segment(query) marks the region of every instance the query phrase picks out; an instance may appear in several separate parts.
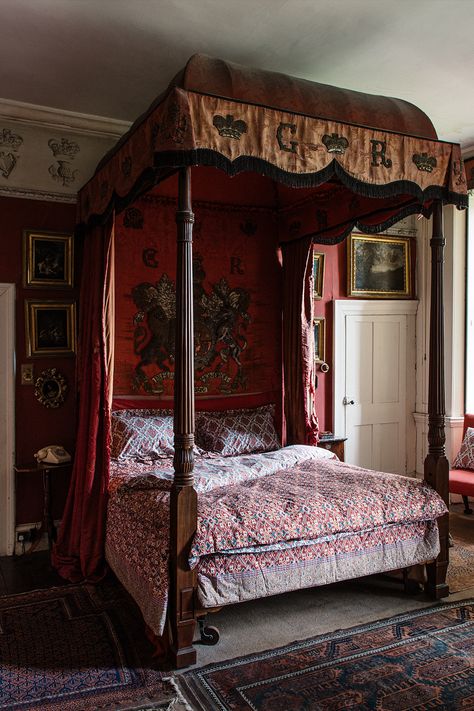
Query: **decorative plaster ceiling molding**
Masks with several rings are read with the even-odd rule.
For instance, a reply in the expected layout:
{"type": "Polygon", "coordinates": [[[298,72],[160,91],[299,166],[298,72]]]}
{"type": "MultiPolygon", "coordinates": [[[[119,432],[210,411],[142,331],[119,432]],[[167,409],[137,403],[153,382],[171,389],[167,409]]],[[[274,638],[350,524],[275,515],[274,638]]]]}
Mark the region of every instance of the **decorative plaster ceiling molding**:
{"type": "Polygon", "coordinates": [[[3,195],[40,199],[65,201],[69,195],[73,203],[79,189],[93,174],[98,161],[117,141],[117,136],[97,132],[93,133],[65,127],[60,124],[18,122],[11,118],[5,118],[0,115],[0,190],[3,195]]]}
{"type": "Polygon", "coordinates": [[[19,198],[34,200],[75,204],[77,201],[77,196],[74,194],[56,193],[33,189],[24,189],[11,187],[0,186],[0,196],[19,198]]]}
{"type": "Polygon", "coordinates": [[[470,143],[470,144],[462,148],[462,156],[466,161],[466,159],[474,157],[474,143],[470,143]]]}
{"type": "Polygon", "coordinates": [[[70,131],[75,133],[117,139],[121,137],[131,126],[130,122],[103,117],[79,113],[0,98],[0,120],[6,120],[31,125],[50,128],[55,130],[70,131]]]}

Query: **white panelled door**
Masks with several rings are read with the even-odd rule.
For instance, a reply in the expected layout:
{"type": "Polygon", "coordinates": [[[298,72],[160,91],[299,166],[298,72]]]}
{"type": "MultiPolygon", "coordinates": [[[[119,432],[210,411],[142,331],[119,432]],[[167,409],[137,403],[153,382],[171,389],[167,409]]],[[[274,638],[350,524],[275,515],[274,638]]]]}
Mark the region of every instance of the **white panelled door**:
{"type": "Polygon", "coordinates": [[[407,345],[408,320],[410,316],[405,313],[397,313],[393,303],[386,303],[342,302],[346,306],[343,314],[336,307],[335,320],[335,433],[346,435],[345,458],[347,462],[371,469],[402,474],[407,474],[407,429],[409,409],[406,402],[415,394],[406,392],[412,380],[407,376],[409,367],[414,370],[414,363],[408,362],[410,355],[415,350],[407,345]]]}
{"type": "Polygon", "coordinates": [[[386,472],[406,473],[406,364],[405,360],[406,344],[406,317],[402,315],[389,316],[360,315],[346,319],[346,397],[345,412],[347,441],[346,446],[346,460],[357,465],[386,472]]]}

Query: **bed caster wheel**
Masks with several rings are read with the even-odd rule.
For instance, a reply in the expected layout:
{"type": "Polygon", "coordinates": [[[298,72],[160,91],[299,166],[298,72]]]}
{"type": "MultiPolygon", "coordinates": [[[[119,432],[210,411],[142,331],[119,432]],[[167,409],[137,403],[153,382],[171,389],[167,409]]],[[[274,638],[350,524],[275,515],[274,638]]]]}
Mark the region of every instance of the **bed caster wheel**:
{"type": "Polygon", "coordinates": [[[200,629],[200,640],[202,644],[210,646],[217,644],[219,640],[220,636],[219,630],[215,627],[206,625],[204,621],[199,623],[200,629]]]}

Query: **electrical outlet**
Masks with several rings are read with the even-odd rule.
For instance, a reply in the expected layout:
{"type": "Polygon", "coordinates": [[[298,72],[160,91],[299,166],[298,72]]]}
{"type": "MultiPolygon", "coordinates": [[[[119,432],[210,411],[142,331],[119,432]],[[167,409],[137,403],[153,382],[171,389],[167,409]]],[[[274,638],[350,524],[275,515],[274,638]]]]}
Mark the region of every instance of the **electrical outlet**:
{"type": "Polygon", "coordinates": [[[17,542],[21,543],[25,543],[34,542],[37,538],[40,532],[41,531],[37,528],[34,527],[29,530],[19,531],[17,533],[17,542]]]}
{"type": "Polygon", "coordinates": [[[21,364],[21,385],[33,385],[34,374],[33,369],[33,364],[27,363],[29,364],[21,364]]]}

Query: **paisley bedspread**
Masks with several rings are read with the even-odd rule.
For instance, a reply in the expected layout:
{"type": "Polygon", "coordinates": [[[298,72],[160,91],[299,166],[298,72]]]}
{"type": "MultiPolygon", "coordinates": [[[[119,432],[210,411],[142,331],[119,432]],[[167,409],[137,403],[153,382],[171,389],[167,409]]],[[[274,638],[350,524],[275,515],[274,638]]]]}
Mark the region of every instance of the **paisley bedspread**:
{"type": "MultiPolygon", "coordinates": [[[[248,454],[231,457],[208,453],[195,457],[194,474],[194,487],[199,494],[217,488],[271,474],[282,469],[288,469],[305,460],[337,459],[333,453],[327,450],[304,445],[292,445],[281,449],[257,454],[248,454]]],[[[159,488],[165,490],[170,489],[174,474],[172,458],[164,458],[149,462],[133,461],[122,462],[112,459],[109,492],[111,495],[116,491],[159,488]]]]}
{"type": "MultiPolygon", "coordinates": [[[[208,460],[201,475],[197,466],[198,526],[191,551],[190,564],[197,568],[199,599],[204,607],[214,606],[403,567],[431,559],[438,554],[437,517],[447,511],[443,501],[429,486],[416,480],[359,468],[320,457],[314,448],[301,446],[263,455],[245,455],[253,461],[254,476],[240,462],[244,457],[226,458],[225,466],[215,460],[208,460]],[[279,467],[270,455],[281,454],[279,467]],[[221,472],[214,480],[212,475],[213,468],[221,472]]],[[[140,606],[146,622],[159,635],[163,629],[167,603],[170,469],[152,470],[141,465],[127,476],[120,474],[120,484],[112,485],[108,514],[106,552],[111,567],[140,606]]]]}

